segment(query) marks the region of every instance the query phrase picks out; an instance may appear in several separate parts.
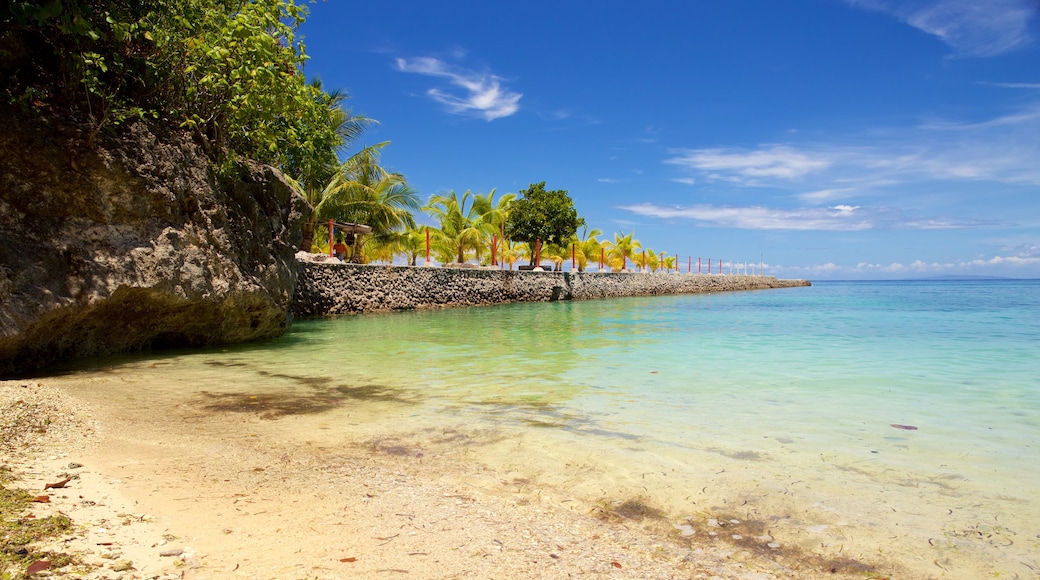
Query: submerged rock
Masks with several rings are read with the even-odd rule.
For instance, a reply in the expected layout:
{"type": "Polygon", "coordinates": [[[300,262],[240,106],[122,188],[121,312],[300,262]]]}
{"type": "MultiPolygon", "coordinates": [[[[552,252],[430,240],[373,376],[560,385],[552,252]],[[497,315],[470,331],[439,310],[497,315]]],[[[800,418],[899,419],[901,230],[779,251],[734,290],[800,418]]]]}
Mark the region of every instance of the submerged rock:
{"type": "Polygon", "coordinates": [[[44,121],[17,121],[7,114],[0,117],[0,219],[0,375],[31,373],[67,359],[164,347],[210,346],[279,336],[287,328],[296,277],[295,254],[309,206],[289,188],[278,170],[246,162],[238,166],[233,177],[217,178],[202,151],[184,134],[157,134],[142,123],[130,124],[118,137],[101,135],[92,140],[82,131],[44,121]]]}

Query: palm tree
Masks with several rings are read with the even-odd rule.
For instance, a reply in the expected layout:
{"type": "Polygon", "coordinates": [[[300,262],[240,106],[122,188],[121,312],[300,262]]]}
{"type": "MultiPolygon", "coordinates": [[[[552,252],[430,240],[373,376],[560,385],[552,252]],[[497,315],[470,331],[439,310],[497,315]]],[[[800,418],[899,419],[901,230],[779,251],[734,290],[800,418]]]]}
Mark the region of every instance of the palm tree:
{"type": "Polygon", "coordinates": [[[677,270],[677,256],[669,256],[663,260],[663,266],[667,271],[671,272],[677,270]]]}
{"type": "Polygon", "coordinates": [[[609,264],[613,271],[627,271],[627,260],[642,248],[640,242],[634,239],[634,231],[629,234],[623,236],[620,232],[615,234],[613,242],[606,242],[610,245],[607,248],[608,252],[607,256],[609,264]]]}
{"type": "Polygon", "coordinates": [[[551,260],[554,264],[553,271],[562,271],[562,265],[570,254],[570,244],[564,245],[552,243],[547,243],[542,245],[542,257],[551,260]]]}
{"type": "Polygon", "coordinates": [[[440,228],[434,231],[433,244],[442,251],[449,251],[460,265],[466,261],[467,250],[478,248],[483,233],[478,223],[480,215],[470,202],[472,195],[468,189],[461,198],[453,190],[447,193],[432,195],[424,209],[440,222],[440,228]]]}
{"type": "Polygon", "coordinates": [[[576,236],[572,239],[571,243],[575,245],[575,256],[579,272],[583,272],[590,261],[598,261],[600,258],[600,251],[603,245],[596,237],[603,234],[600,230],[594,228],[590,230],[587,226],[583,228],[581,236],[576,236]]]}
{"type": "MultiPolygon", "coordinates": [[[[415,190],[408,186],[403,175],[388,171],[379,165],[380,150],[389,142],[383,142],[363,149],[345,161],[325,187],[314,213],[318,219],[334,219],[371,226],[373,238],[382,240],[391,234],[416,227],[412,211],[421,211],[415,190]]],[[[361,256],[356,252],[351,261],[360,261],[361,256]]]]}
{"type": "Polygon", "coordinates": [[[527,244],[520,242],[504,241],[501,250],[501,261],[509,265],[509,270],[513,270],[514,264],[528,254],[527,244]]]}
{"type": "Polygon", "coordinates": [[[425,228],[413,227],[399,234],[398,233],[397,250],[406,255],[407,263],[411,266],[416,266],[418,257],[425,254],[425,228]]]}
{"type": "MultiPolygon", "coordinates": [[[[338,158],[339,153],[356,143],[366,129],[376,121],[361,115],[356,115],[342,105],[349,96],[342,90],[324,91],[320,79],[311,81],[312,93],[326,107],[326,121],[333,130],[336,141],[323,148],[316,143],[314,149],[325,154],[316,154],[290,159],[285,168],[285,173],[291,186],[301,194],[312,208],[316,208],[322,201],[328,182],[339,172],[340,164],[338,158]]],[[[312,246],[316,223],[319,217],[315,210],[303,224],[303,249],[309,251],[312,246]]]]}
{"type": "Polygon", "coordinates": [[[476,194],[473,199],[472,210],[476,215],[473,225],[480,231],[478,243],[475,247],[476,260],[481,261],[483,247],[488,246],[491,238],[500,232],[508,216],[509,206],[516,198],[516,194],[509,193],[502,196],[496,203],[494,199],[495,189],[493,189],[486,195],[476,194]]]}

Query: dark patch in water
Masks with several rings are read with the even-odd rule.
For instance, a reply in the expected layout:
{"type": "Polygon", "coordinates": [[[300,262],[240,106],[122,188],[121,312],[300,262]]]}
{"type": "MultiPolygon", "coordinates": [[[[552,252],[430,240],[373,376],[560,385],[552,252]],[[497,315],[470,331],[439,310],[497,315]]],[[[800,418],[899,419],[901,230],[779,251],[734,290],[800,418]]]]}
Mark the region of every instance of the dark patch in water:
{"type": "Polygon", "coordinates": [[[288,380],[306,386],[314,388],[326,388],[332,384],[332,379],[328,377],[319,377],[299,375],[291,375],[280,373],[272,373],[261,370],[257,374],[268,377],[288,380]]]}
{"type": "Polygon", "coordinates": [[[663,512],[656,508],[650,506],[641,499],[634,498],[621,502],[607,502],[601,505],[601,509],[600,518],[608,521],[621,519],[638,521],[642,521],[647,519],[656,520],[663,520],[664,516],[663,512]]]}
{"type": "Polygon", "coordinates": [[[806,572],[813,571],[837,575],[841,577],[875,577],[876,566],[849,557],[830,557],[773,541],[769,527],[770,521],[755,519],[744,519],[739,515],[731,513],[716,513],[711,516],[718,522],[718,527],[706,528],[717,532],[716,537],[700,533],[686,540],[690,544],[698,542],[725,543],[740,547],[759,556],[779,563],[790,570],[806,572]]]}
{"type": "MultiPolygon", "coordinates": [[[[308,392],[301,393],[296,392],[258,393],[242,392],[220,393],[200,392],[196,402],[202,409],[212,412],[258,413],[261,419],[277,419],[285,416],[318,414],[338,408],[350,401],[378,401],[411,404],[417,403],[405,397],[397,390],[380,385],[371,384],[355,386],[339,386],[332,388],[313,388],[308,392]]],[[[327,384],[331,379],[314,378],[311,385],[327,384]]]]}
{"type": "Polygon", "coordinates": [[[398,457],[423,457],[424,453],[421,450],[409,447],[396,439],[376,439],[368,442],[364,445],[370,452],[383,454],[398,457]]]}
{"type": "Polygon", "coordinates": [[[245,363],[239,362],[229,362],[214,360],[208,360],[203,363],[210,366],[229,367],[239,367],[250,366],[245,363]]]}
{"type": "Polygon", "coordinates": [[[732,451],[715,448],[710,448],[707,450],[733,459],[755,461],[763,461],[769,458],[759,452],[746,450],[740,451],[732,451]]]}

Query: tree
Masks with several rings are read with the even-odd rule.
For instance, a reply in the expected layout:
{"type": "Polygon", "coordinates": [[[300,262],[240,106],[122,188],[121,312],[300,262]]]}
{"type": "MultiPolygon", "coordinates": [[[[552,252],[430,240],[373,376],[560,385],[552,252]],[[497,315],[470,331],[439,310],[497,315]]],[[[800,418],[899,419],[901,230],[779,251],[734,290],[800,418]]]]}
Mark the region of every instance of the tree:
{"type": "Polygon", "coordinates": [[[472,209],[476,216],[473,224],[480,232],[478,243],[475,247],[475,252],[477,260],[483,263],[482,254],[482,249],[490,244],[492,237],[499,233],[506,220],[516,195],[511,193],[504,194],[496,203],[494,199],[495,189],[486,195],[478,194],[474,196],[472,209]]]}
{"type": "Polygon", "coordinates": [[[468,189],[461,198],[453,191],[443,194],[432,195],[424,209],[439,221],[440,227],[433,231],[432,245],[439,250],[439,255],[449,254],[454,256],[456,263],[465,263],[468,250],[478,248],[482,239],[482,232],[480,222],[480,213],[473,195],[468,189]]]}
{"type": "Polygon", "coordinates": [[[583,228],[582,236],[576,236],[571,240],[575,245],[575,255],[579,272],[584,272],[589,262],[594,261],[598,262],[603,242],[598,241],[597,236],[602,235],[601,231],[594,228],[590,230],[587,226],[583,228]]]}
{"type": "Polygon", "coordinates": [[[141,0],[133,2],[110,0],[14,0],[0,6],[0,69],[8,71],[0,100],[17,105],[30,114],[58,113],[92,128],[94,134],[134,118],[191,131],[220,170],[229,170],[236,159],[247,158],[288,170],[297,160],[313,157],[324,158],[342,142],[329,120],[328,96],[317,86],[307,83],[301,69],[307,57],[297,32],[308,11],[293,0],[141,0]]]}
{"type": "Polygon", "coordinates": [[[372,236],[383,241],[391,234],[415,227],[413,212],[420,210],[417,194],[407,183],[403,175],[388,171],[379,164],[379,154],[386,141],[363,149],[345,161],[323,190],[320,201],[315,207],[313,220],[324,220],[331,219],[367,225],[372,228],[372,236]]]}
{"type": "MultiPolygon", "coordinates": [[[[531,184],[529,188],[520,192],[521,198],[514,200],[510,206],[509,213],[506,223],[506,236],[510,239],[526,243],[533,248],[539,240],[545,244],[561,243],[573,237],[579,227],[585,225],[584,219],[579,216],[571,198],[566,190],[545,190],[545,181],[535,184],[531,184]]],[[[532,266],[536,257],[531,256],[532,266]]]]}
{"type": "Polygon", "coordinates": [[[615,233],[613,242],[606,242],[609,244],[607,253],[608,263],[613,271],[627,271],[627,261],[635,252],[639,251],[642,247],[639,241],[634,239],[634,231],[625,236],[620,233],[615,233]]]}
{"type": "MultiPolygon", "coordinates": [[[[342,106],[347,97],[346,93],[336,90],[324,94],[320,80],[315,79],[311,84],[317,91],[317,97],[324,105],[327,116],[326,120],[336,138],[327,150],[314,152],[307,156],[292,156],[285,172],[287,179],[313,209],[325,204],[326,196],[337,193],[337,188],[329,187],[343,170],[343,166],[338,157],[339,153],[357,141],[368,126],[377,122],[369,118],[354,114],[342,106]]],[[[302,248],[308,251],[312,250],[316,223],[319,217],[315,210],[304,223],[302,248]]],[[[353,156],[358,158],[378,156],[379,150],[390,142],[384,142],[363,149],[353,156]]]]}

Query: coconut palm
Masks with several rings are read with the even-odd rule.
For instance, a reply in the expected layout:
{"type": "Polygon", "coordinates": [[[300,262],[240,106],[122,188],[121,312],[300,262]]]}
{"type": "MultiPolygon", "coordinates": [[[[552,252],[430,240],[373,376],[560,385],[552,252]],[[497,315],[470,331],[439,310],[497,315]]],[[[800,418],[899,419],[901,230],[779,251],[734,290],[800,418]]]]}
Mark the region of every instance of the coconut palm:
{"type": "Polygon", "coordinates": [[[504,224],[508,216],[510,204],[516,199],[516,195],[511,193],[505,194],[496,202],[494,198],[496,189],[492,189],[487,195],[476,194],[473,198],[472,210],[475,215],[474,220],[474,225],[480,232],[479,239],[474,249],[477,260],[482,262],[483,248],[490,246],[490,240],[504,228],[504,224]]]}
{"type": "MultiPolygon", "coordinates": [[[[310,83],[315,88],[312,92],[326,107],[328,124],[333,130],[337,142],[328,147],[316,147],[316,150],[328,152],[328,155],[311,155],[298,158],[291,158],[285,168],[285,172],[287,179],[296,191],[301,194],[312,208],[316,208],[322,201],[327,190],[326,185],[339,172],[340,164],[337,156],[358,141],[366,129],[377,121],[361,115],[356,115],[343,106],[348,94],[340,90],[324,91],[320,80],[316,79],[310,83]]],[[[303,249],[310,250],[313,242],[316,224],[319,217],[315,210],[303,224],[303,249]]]]}
{"type": "Polygon", "coordinates": [[[398,234],[397,251],[406,255],[407,262],[411,266],[416,266],[418,257],[425,254],[425,227],[415,227],[398,234]]]}
{"type": "Polygon", "coordinates": [[[509,266],[509,270],[513,270],[513,267],[516,262],[526,257],[529,251],[526,244],[522,242],[515,242],[504,240],[501,249],[501,261],[509,266]]]}
{"type": "Polygon", "coordinates": [[[566,245],[551,243],[547,243],[542,246],[541,255],[542,258],[548,259],[554,263],[553,271],[562,271],[562,266],[565,260],[570,257],[570,244],[566,245]]]}
{"type": "Polygon", "coordinates": [[[615,233],[613,242],[608,242],[607,251],[607,260],[613,272],[627,271],[627,260],[642,248],[640,242],[634,239],[634,231],[625,236],[620,233],[615,233]]]}
{"type": "Polygon", "coordinates": [[[664,258],[662,266],[667,272],[677,271],[677,256],[669,256],[666,258],[664,258]]]}
{"type": "Polygon", "coordinates": [[[578,271],[583,273],[590,261],[598,261],[600,259],[602,244],[597,238],[603,232],[594,228],[591,229],[585,226],[580,236],[576,235],[571,241],[574,246],[574,253],[577,264],[578,271]]]}
{"type": "Polygon", "coordinates": [[[466,254],[471,248],[476,252],[482,239],[482,231],[479,222],[480,214],[472,202],[472,194],[468,189],[461,198],[453,191],[443,194],[432,195],[424,209],[440,222],[440,227],[434,231],[432,245],[442,250],[450,250],[458,264],[466,262],[466,254]]]}
{"type": "MultiPolygon", "coordinates": [[[[332,219],[367,225],[372,228],[372,236],[378,240],[393,233],[416,227],[412,211],[421,211],[415,190],[408,186],[403,175],[388,171],[378,164],[380,151],[389,142],[385,142],[372,146],[366,147],[341,164],[340,169],[327,184],[315,209],[318,220],[332,219]]],[[[361,261],[363,253],[355,253],[351,261],[361,261]]]]}

